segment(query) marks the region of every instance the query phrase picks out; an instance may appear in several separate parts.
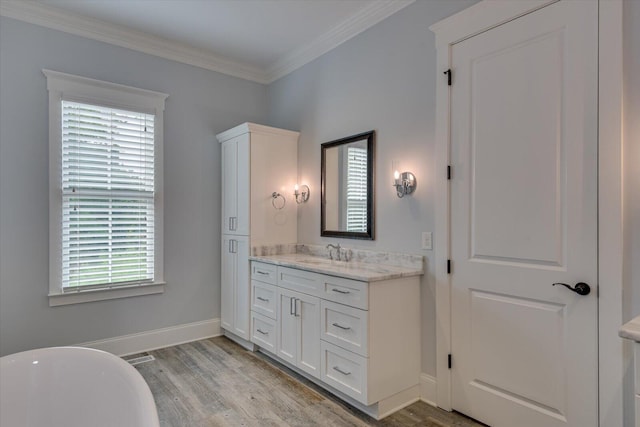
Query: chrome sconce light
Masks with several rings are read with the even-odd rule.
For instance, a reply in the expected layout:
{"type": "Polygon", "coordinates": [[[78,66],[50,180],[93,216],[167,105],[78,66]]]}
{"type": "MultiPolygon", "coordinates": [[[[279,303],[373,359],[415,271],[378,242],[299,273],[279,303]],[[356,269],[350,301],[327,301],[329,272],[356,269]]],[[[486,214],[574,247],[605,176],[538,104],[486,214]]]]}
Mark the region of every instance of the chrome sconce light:
{"type": "Polygon", "coordinates": [[[413,173],[409,172],[405,172],[401,173],[396,170],[394,172],[394,183],[393,185],[396,189],[397,195],[400,199],[405,196],[414,192],[417,185],[417,181],[413,173]]]}
{"type": "Polygon", "coordinates": [[[302,185],[300,186],[299,187],[297,183],[294,188],[294,196],[297,204],[304,203],[308,201],[310,193],[310,188],[306,185],[302,185]]]}

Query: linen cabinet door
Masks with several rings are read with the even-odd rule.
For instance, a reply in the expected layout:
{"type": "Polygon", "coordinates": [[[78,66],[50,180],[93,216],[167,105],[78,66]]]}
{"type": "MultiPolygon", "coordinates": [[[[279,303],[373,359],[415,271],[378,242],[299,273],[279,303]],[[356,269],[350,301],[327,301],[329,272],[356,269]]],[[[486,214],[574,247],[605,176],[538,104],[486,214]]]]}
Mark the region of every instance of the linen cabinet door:
{"type": "Polygon", "coordinates": [[[222,220],[221,229],[223,234],[235,234],[238,211],[238,145],[235,138],[221,143],[221,175],[222,197],[222,220]]]}
{"type": "Polygon", "coordinates": [[[233,333],[246,340],[250,340],[250,323],[251,287],[250,283],[249,252],[249,238],[245,236],[233,236],[232,243],[235,259],[235,284],[234,307],[234,316],[233,333]]]}
{"type": "Polygon", "coordinates": [[[298,321],[294,311],[294,306],[296,299],[293,292],[278,288],[278,295],[277,348],[276,355],[295,366],[297,363],[297,353],[299,329],[298,325],[298,321]]]}
{"type": "Polygon", "coordinates": [[[249,235],[250,200],[250,152],[249,148],[250,140],[249,134],[245,134],[221,143],[221,151],[222,163],[221,167],[222,201],[222,230],[224,234],[249,235]]]}
{"type": "Polygon", "coordinates": [[[221,250],[221,327],[226,330],[233,331],[234,315],[234,298],[236,278],[236,255],[233,251],[233,236],[229,236],[223,235],[221,250]]]}

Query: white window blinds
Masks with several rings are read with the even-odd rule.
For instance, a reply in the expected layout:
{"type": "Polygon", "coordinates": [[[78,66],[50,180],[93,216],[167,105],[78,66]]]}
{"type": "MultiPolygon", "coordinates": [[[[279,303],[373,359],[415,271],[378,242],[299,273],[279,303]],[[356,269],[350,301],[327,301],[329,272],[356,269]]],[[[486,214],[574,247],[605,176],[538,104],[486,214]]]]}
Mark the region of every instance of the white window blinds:
{"type": "Polygon", "coordinates": [[[92,287],[100,287],[154,281],[154,115],[62,100],[62,286],[64,290],[92,287]]]}
{"type": "Polygon", "coordinates": [[[347,231],[358,232],[367,232],[367,149],[356,147],[349,147],[347,153],[347,208],[346,213],[347,231]]]}

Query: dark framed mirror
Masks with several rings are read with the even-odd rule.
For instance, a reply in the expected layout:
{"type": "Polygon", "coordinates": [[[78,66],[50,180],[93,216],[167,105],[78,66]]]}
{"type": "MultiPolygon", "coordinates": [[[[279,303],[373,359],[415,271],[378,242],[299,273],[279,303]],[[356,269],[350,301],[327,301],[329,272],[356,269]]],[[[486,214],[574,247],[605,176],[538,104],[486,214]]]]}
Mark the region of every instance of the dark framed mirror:
{"type": "Polygon", "coordinates": [[[323,143],[321,149],[321,236],[325,236],[373,240],[375,236],[374,229],[374,183],[375,131],[371,131],[329,142],[323,143]]]}

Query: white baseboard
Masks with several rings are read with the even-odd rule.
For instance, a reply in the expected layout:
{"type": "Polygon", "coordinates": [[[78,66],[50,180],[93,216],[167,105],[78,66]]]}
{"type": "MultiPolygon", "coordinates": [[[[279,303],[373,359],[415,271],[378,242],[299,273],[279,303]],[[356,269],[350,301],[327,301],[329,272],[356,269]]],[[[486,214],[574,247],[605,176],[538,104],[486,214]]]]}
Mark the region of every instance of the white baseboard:
{"type": "Polygon", "coordinates": [[[433,406],[437,406],[436,402],[437,398],[436,378],[430,375],[422,373],[420,377],[420,399],[425,402],[433,406]]]}
{"type": "Polygon", "coordinates": [[[87,347],[106,351],[121,357],[132,354],[154,350],[221,335],[220,323],[220,319],[211,319],[202,321],[132,334],[95,341],[82,343],[77,345],[83,347],[87,347]]]}

